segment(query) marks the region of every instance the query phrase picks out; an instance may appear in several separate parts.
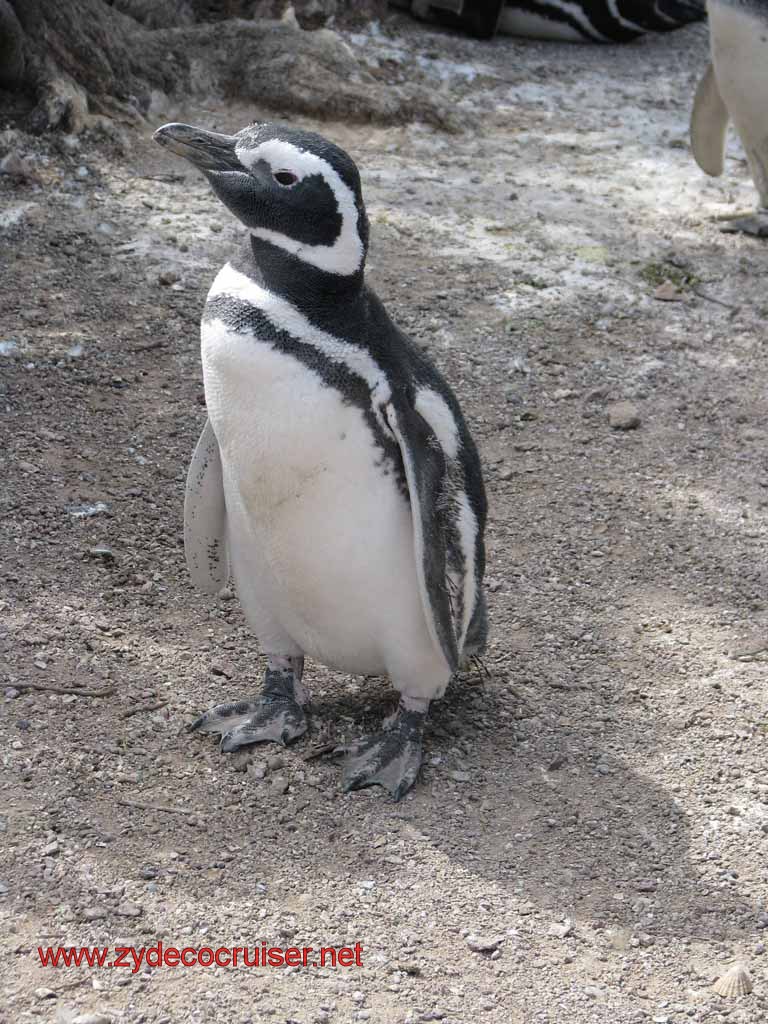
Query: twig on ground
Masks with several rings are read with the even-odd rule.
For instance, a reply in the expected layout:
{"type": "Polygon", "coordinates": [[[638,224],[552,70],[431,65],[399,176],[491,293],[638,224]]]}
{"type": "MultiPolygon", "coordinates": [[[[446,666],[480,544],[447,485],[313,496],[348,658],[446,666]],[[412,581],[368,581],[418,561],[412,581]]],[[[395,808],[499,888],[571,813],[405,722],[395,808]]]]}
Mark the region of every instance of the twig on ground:
{"type": "Polygon", "coordinates": [[[721,306],[728,309],[735,310],[739,310],[741,307],[713,297],[697,289],[692,289],[693,294],[705,300],[721,306]]]}
{"type": "Polygon", "coordinates": [[[194,815],[196,812],[190,809],[174,807],[124,799],[118,799],[118,804],[124,806],[141,810],[153,811],[186,815],[194,815]]]}
{"type": "Polygon", "coordinates": [[[167,705],[169,701],[158,701],[150,703],[136,706],[122,713],[121,718],[123,719],[127,719],[137,714],[145,712],[150,712],[161,709],[167,705]]]}
{"type": "Polygon", "coordinates": [[[311,749],[304,757],[304,761],[308,762],[329,754],[335,751],[338,744],[334,742],[319,745],[311,749]]]}
{"type": "Polygon", "coordinates": [[[130,351],[133,353],[140,353],[153,350],[163,346],[165,342],[161,339],[157,339],[157,340],[144,344],[133,347],[130,351]]]}
{"type": "Polygon", "coordinates": [[[761,653],[768,651],[768,640],[764,640],[755,644],[739,649],[735,649],[730,655],[732,660],[750,659],[761,653]]]}
{"type": "Polygon", "coordinates": [[[84,697],[104,697],[112,695],[116,692],[115,687],[108,687],[101,689],[87,689],[71,686],[61,686],[54,684],[14,681],[14,687],[20,689],[29,689],[59,694],[83,696],[84,697]]]}

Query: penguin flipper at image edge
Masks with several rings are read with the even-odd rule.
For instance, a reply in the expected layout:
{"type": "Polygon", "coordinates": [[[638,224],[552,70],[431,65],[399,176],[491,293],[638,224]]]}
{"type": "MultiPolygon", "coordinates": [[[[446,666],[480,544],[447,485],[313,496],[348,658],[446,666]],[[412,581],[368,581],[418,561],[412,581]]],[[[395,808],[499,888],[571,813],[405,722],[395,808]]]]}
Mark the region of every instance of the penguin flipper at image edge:
{"type": "Polygon", "coordinates": [[[723,171],[727,128],[729,115],[719,90],[713,64],[709,63],[708,67],[697,88],[691,118],[690,134],[694,158],[701,169],[711,176],[720,176],[723,171]]]}
{"type": "Polygon", "coordinates": [[[229,563],[226,534],[226,511],[221,460],[219,446],[210,421],[207,419],[192,458],[187,475],[184,508],[184,542],[186,559],[194,585],[205,593],[214,594],[227,584],[229,577],[229,563]]]}
{"type": "Polygon", "coordinates": [[[438,429],[420,411],[406,400],[388,404],[384,410],[386,420],[396,438],[402,457],[412,514],[414,549],[421,601],[429,633],[436,647],[442,654],[453,675],[463,664],[462,654],[480,652],[485,644],[485,610],[482,594],[478,592],[476,566],[478,538],[478,520],[466,493],[453,470],[451,454],[438,437],[438,429]]]}

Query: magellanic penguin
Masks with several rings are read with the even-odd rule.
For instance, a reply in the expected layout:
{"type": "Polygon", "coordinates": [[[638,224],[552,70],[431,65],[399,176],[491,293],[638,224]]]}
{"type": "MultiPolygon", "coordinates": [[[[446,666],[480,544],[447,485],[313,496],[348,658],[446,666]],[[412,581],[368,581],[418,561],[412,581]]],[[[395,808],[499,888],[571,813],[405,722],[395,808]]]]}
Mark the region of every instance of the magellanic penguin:
{"type": "Polygon", "coordinates": [[[378,783],[398,799],[414,784],[420,765],[424,722],[430,702],[441,695],[461,664],[484,649],[487,629],[483,590],[486,501],[478,454],[454,394],[427,357],[394,324],[364,279],[369,230],[357,167],[345,152],[319,135],[274,123],[255,123],[231,137],[178,123],[161,127],[153,138],[203,171],[215,194],[248,230],[242,251],[220,270],[209,292],[202,319],[202,362],[208,417],[189,470],[185,503],[185,548],[193,581],[206,592],[217,592],[232,572],[243,611],[268,660],[263,690],[257,699],[219,705],[206,712],[191,728],[221,734],[223,752],[261,741],[288,742],[306,732],[308,693],[301,680],[305,655],[350,674],[387,675],[400,693],[399,706],[380,731],[348,747],[342,782],[346,791],[378,783]]]}
{"type": "Polygon", "coordinates": [[[417,17],[433,20],[483,38],[490,38],[497,32],[520,37],[584,42],[629,42],[648,32],[668,32],[689,23],[701,20],[706,16],[705,0],[393,0],[396,6],[406,7],[417,17]]]}
{"type": "Polygon", "coordinates": [[[712,60],[697,88],[691,120],[691,138],[693,153],[698,164],[708,175],[717,176],[723,173],[727,125],[732,120],[745,150],[750,172],[759,196],[759,206],[754,214],[738,218],[723,225],[722,230],[732,232],[742,231],[760,237],[768,237],[768,0],[708,0],[712,60]]]}

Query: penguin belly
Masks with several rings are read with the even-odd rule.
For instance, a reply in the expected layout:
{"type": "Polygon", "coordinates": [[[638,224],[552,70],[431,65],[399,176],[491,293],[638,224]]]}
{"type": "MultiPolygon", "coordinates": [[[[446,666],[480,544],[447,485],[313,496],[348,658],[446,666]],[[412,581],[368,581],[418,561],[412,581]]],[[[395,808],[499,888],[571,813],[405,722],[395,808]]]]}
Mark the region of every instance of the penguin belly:
{"type": "Polygon", "coordinates": [[[304,653],[326,665],[353,674],[388,674],[396,687],[414,696],[440,696],[451,674],[430,638],[420,598],[410,505],[398,486],[395,470],[378,447],[362,410],[292,355],[229,330],[221,320],[206,324],[203,333],[203,366],[208,414],[221,451],[231,565],[245,616],[267,653],[304,653]]]}
{"type": "Polygon", "coordinates": [[[746,6],[710,1],[708,6],[713,60],[718,89],[745,149],[752,177],[764,208],[768,205],[768,17],[759,17],[746,6]]]}

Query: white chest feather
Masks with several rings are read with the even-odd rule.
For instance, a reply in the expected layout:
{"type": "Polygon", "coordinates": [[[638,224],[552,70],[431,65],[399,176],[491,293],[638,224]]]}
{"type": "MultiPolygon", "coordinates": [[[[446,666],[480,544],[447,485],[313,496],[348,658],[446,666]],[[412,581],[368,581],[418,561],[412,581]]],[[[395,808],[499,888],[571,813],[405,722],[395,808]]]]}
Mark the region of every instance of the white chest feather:
{"type": "MultiPolygon", "coordinates": [[[[269,341],[234,331],[221,320],[205,321],[201,338],[207,408],[221,454],[231,560],[243,609],[260,639],[285,636],[314,658],[347,671],[423,679],[436,691],[447,681],[442,663],[430,641],[419,594],[410,506],[398,485],[394,468],[375,439],[365,412],[289,351],[280,350],[269,341]]],[[[387,394],[386,382],[368,354],[320,332],[315,343],[326,346],[348,371],[355,365],[357,378],[368,379],[372,394],[387,394]]],[[[280,328],[280,299],[270,312],[270,326],[280,328]]],[[[292,326],[298,331],[300,316],[294,309],[292,326]]]]}

